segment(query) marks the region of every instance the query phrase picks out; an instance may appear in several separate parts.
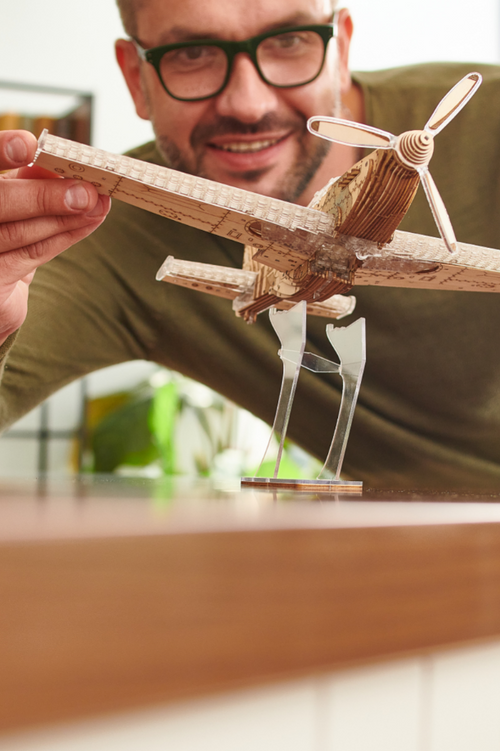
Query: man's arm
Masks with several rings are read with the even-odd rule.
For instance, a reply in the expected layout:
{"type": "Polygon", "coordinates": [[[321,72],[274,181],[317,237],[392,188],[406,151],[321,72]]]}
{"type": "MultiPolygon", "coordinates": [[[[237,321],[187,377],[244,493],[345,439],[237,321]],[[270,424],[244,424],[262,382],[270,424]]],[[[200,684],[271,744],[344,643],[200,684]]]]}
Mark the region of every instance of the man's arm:
{"type": "Polygon", "coordinates": [[[91,233],[102,223],[109,209],[110,201],[108,197],[100,196],[91,184],[72,180],[63,180],[37,167],[28,167],[35,155],[37,142],[33,135],[24,131],[0,131],[0,182],[0,345],[21,326],[26,316],[28,299],[28,289],[37,268],[91,233]]]}

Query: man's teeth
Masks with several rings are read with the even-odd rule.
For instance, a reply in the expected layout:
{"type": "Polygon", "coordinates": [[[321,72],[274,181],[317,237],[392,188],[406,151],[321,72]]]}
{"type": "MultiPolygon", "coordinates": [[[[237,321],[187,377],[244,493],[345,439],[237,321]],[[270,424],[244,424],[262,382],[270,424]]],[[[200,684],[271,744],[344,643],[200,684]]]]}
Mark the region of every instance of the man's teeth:
{"type": "Polygon", "coordinates": [[[218,147],[225,151],[236,152],[240,153],[245,152],[255,152],[269,147],[277,143],[279,139],[272,140],[265,140],[250,142],[236,142],[218,147]]]}

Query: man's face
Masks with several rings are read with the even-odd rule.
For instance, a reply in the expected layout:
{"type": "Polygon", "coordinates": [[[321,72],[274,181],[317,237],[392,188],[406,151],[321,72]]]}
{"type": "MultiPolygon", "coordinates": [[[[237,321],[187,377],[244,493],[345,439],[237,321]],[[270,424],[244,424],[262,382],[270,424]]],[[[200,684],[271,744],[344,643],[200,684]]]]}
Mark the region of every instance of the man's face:
{"type": "MultiPolygon", "coordinates": [[[[184,102],[173,99],[163,90],[153,66],[137,60],[135,50],[129,46],[122,57],[128,57],[128,65],[118,58],[132,93],[139,115],[152,121],[159,147],[173,168],[285,200],[293,200],[300,195],[328,151],[328,143],[309,134],[306,127],[307,119],[313,115],[334,115],[336,93],[340,85],[335,57],[335,42],[330,42],[327,58],[321,75],[309,85],[280,90],[264,83],[247,54],[236,55],[228,85],[218,96],[199,102],[184,102]]],[[[145,48],[181,41],[208,38],[239,41],[269,31],[289,26],[330,22],[331,14],[329,0],[197,0],[150,0],[137,12],[138,39],[145,48]]],[[[347,53],[340,61],[342,81],[347,77],[347,53]]]]}

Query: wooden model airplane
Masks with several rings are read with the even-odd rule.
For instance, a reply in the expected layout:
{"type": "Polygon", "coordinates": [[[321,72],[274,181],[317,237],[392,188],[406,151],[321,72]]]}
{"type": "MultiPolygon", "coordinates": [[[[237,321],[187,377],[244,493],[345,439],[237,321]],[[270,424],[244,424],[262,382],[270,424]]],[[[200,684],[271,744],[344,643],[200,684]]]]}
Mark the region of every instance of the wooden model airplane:
{"type": "MultiPolygon", "coordinates": [[[[331,237],[304,258],[300,235],[290,246],[290,256],[296,258],[293,267],[285,267],[284,261],[267,250],[255,250],[255,244],[246,246],[243,268],[257,274],[251,291],[237,297],[234,305],[236,312],[248,321],[253,321],[258,313],[271,307],[282,308],[284,299],[288,303],[306,300],[310,305],[310,312],[321,313],[321,304],[336,294],[348,291],[354,285],[357,271],[362,266],[368,243],[360,244],[346,241],[345,236],[362,239],[376,244],[374,255],[393,240],[394,233],[411,205],[421,181],[439,231],[447,249],[453,253],[457,250],[455,235],[444,204],[427,167],[433,152],[433,139],[458,113],[472,97],[481,83],[481,74],[471,73],[454,86],[438,105],[422,131],[408,131],[398,137],[376,128],[335,118],[312,117],[308,123],[309,132],[332,141],[375,151],[365,157],[339,178],[332,181],[316,195],[310,207],[334,216],[334,242],[331,237]]],[[[175,265],[175,259],[168,259],[159,271],[159,278],[176,283],[188,278],[189,270],[175,265]]],[[[286,241],[279,232],[261,224],[252,229],[265,239],[286,241]]]]}
{"type": "Polygon", "coordinates": [[[312,117],[308,124],[311,133],[334,141],[374,151],[320,191],[306,208],[126,157],[115,155],[44,133],[40,139],[36,163],[64,177],[84,179],[94,184],[98,191],[166,217],[245,244],[243,270],[167,258],[156,278],[231,299],[237,315],[252,323],[260,312],[270,309],[271,321],[282,344],[283,380],[273,430],[279,439],[279,450],[273,479],[244,478],[247,485],[277,482],[279,464],[300,366],[316,372],[339,372],[343,379],[343,395],[336,429],[321,478],[297,487],[332,490],[332,482],[343,490],[360,489],[361,483],[341,483],[340,471],[364,367],[364,320],[343,329],[327,326],[327,336],[341,358],[338,364],[304,351],[306,312],[336,318],[352,313],[355,300],[343,294],[357,284],[474,291],[500,291],[500,251],[463,244],[458,246],[444,204],[427,168],[433,151],[433,138],[459,113],[480,86],[481,75],[472,72],[451,89],[438,105],[423,130],[394,135],[369,126],[333,118],[312,117]],[[443,240],[396,231],[409,208],[421,181],[443,240]],[[292,312],[281,320],[280,310],[292,312]]]}
{"type": "Polygon", "coordinates": [[[305,299],[310,313],[336,318],[352,313],[355,299],[341,295],[357,284],[474,291],[500,291],[500,251],[466,244],[457,245],[446,210],[427,167],[433,149],[433,139],[467,103],[482,81],[479,73],[470,73],[444,97],[422,131],[410,131],[397,137],[369,126],[330,118],[312,118],[308,127],[316,135],[365,148],[377,148],[343,175],[327,184],[307,208],[123,156],[113,154],[47,134],[41,135],[36,163],[64,177],[84,179],[94,184],[98,191],[166,217],[245,244],[244,269],[214,266],[167,258],[156,278],[234,300],[235,312],[251,323],[260,312],[270,308],[287,309],[305,299]],[[443,240],[396,231],[410,205],[421,180],[443,240]]]}

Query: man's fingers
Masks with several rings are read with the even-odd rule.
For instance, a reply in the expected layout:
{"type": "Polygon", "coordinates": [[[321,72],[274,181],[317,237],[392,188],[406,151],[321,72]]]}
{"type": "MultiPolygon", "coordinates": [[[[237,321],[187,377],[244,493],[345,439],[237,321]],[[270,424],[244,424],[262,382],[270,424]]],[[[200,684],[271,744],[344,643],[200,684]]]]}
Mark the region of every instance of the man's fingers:
{"type": "Polygon", "coordinates": [[[19,168],[32,162],[36,152],[37,146],[37,141],[34,135],[26,131],[6,131],[0,132],[0,171],[19,168]]]}
{"type": "Polygon", "coordinates": [[[5,286],[15,282],[34,272],[38,267],[47,262],[63,251],[90,234],[102,223],[110,207],[110,199],[105,196],[99,196],[99,204],[101,211],[97,216],[91,217],[81,226],[66,226],[64,230],[38,241],[4,253],[0,253],[0,278],[5,286]]]}
{"type": "Polygon", "coordinates": [[[58,179],[36,167],[26,167],[34,160],[38,140],[32,135],[23,131],[0,132],[0,343],[13,331],[20,326],[26,314],[28,286],[35,270],[40,266],[88,235],[100,225],[109,210],[110,200],[108,196],[99,196],[94,186],[83,181],[58,179]]]}
{"type": "Polygon", "coordinates": [[[31,179],[63,179],[62,177],[47,169],[40,167],[35,163],[34,165],[22,167],[15,171],[15,173],[9,173],[18,178],[31,179]]]}
{"type": "Polygon", "coordinates": [[[34,217],[67,215],[76,213],[83,214],[90,212],[97,204],[98,194],[94,186],[87,182],[74,180],[44,179],[27,180],[9,179],[4,177],[0,182],[0,222],[13,222],[34,217]]]}
{"type": "Polygon", "coordinates": [[[46,240],[65,231],[71,231],[89,226],[95,226],[95,221],[106,214],[110,202],[108,197],[101,196],[92,211],[85,214],[79,213],[66,216],[48,216],[36,217],[22,221],[13,221],[0,224],[0,254],[41,243],[46,240]]]}
{"type": "Polygon", "coordinates": [[[0,131],[0,172],[5,172],[0,177],[0,223],[17,221],[34,217],[68,215],[79,213],[84,214],[92,211],[97,203],[98,195],[94,186],[83,181],[55,179],[55,175],[50,175],[37,167],[27,168],[35,156],[37,145],[36,137],[26,131],[0,131]]]}

